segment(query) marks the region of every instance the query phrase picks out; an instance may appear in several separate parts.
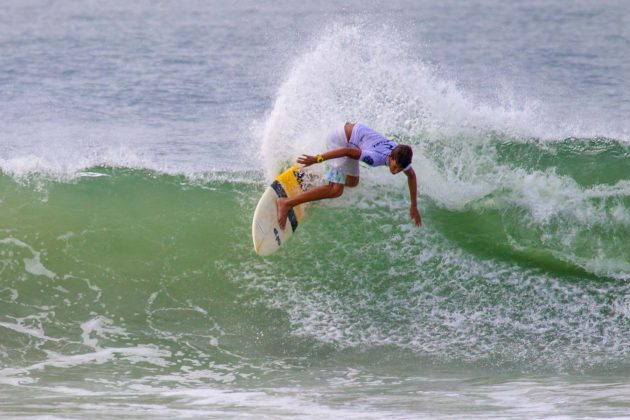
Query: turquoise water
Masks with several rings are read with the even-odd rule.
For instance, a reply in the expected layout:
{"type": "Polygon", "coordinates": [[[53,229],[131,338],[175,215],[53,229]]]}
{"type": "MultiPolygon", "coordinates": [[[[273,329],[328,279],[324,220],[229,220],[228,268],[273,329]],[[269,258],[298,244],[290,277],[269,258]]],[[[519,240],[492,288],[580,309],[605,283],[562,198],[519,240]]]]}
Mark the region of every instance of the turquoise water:
{"type": "Polygon", "coordinates": [[[455,418],[626,417],[630,411],[630,299],[630,148],[626,118],[630,103],[625,83],[628,73],[626,7],[617,3],[562,2],[553,6],[542,3],[441,4],[396,2],[341,6],[250,3],[122,4],[56,4],[48,8],[34,2],[10,6],[0,29],[0,119],[0,416],[43,418],[285,417],[310,418],[455,418]],[[314,204],[289,245],[267,259],[255,256],[251,240],[251,214],[269,179],[296,156],[321,150],[327,130],[346,120],[360,120],[413,147],[424,226],[417,230],[409,218],[406,182],[383,169],[362,168],[361,183],[338,200],[314,204]]]}

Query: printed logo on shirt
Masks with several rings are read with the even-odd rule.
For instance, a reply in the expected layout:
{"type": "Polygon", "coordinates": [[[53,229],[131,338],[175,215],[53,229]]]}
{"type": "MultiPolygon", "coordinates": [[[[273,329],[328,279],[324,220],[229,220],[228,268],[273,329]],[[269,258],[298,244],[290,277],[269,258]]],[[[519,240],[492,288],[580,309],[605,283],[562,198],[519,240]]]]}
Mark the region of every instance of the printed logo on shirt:
{"type": "Polygon", "coordinates": [[[369,156],[364,156],[362,160],[365,163],[372,166],[374,164],[374,160],[369,156]]]}
{"type": "Polygon", "coordinates": [[[390,140],[385,139],[375,142],[371,147],[375,149],[381,148],[381,147],[389,150],[393,150],[395,148],[395,144],[390,140]]]}

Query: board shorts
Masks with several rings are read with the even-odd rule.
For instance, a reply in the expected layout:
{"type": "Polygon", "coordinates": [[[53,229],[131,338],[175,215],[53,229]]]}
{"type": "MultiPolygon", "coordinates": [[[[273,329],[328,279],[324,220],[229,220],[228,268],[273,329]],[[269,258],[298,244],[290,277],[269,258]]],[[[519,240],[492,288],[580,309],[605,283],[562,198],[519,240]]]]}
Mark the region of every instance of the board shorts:
{"type": "MultiPolygon", "coordinates": [[[[341,157],[325,161],[325,167],[324,178],[328,183],[346,184],[346,176],[350,176],[359,177],[360,172],[358,160],[347,157],[341,157]]],[[[355,147],[347,142],[344,125],[333,130],[332,130],[327,139],[327,150],[342,148],[355,147]]]]}

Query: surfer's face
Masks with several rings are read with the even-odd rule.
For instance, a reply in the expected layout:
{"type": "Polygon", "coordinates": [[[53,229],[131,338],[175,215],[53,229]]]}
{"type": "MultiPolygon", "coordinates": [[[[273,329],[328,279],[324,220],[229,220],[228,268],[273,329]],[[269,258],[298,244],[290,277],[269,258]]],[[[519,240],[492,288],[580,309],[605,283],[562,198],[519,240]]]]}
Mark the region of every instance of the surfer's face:
{"type": "Polygon", "coordinates": [[[390,171],[392,174],[396,174],[402,171],[403,170],[391,156],[388,156],[388,164],[390,171]]]}

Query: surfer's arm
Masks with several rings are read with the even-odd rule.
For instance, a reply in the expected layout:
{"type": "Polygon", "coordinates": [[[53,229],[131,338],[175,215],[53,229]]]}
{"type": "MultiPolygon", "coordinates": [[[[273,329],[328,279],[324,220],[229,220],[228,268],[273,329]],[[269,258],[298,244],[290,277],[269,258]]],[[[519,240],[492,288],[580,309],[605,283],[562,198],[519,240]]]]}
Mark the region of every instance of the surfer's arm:
{"type": "Polygon", "coordinates": [[[323,161],[337,158],[342,157],[348,157],[357,160],[361,157],[361,150],[357,148],[346,147],[348,148],[341,148],[330,150],[322,154],[313,156],[304,154],[297,159],[297,162],[306,166],[308,166],[323,161]],[[321,158],[318,162],[318,160],[321,156],[321,158]]]}
{"type": "Polygon", "coordinates": [[[417,182],[415,172],[413,168],[411,168],[404,172],[407,177],[407,181],[410,195],[411,203],[409,213],[411,217],[414,221],[417,226],[422,226],[422,221],[421,216],[418,210],[417,203],[417,182]]]}

